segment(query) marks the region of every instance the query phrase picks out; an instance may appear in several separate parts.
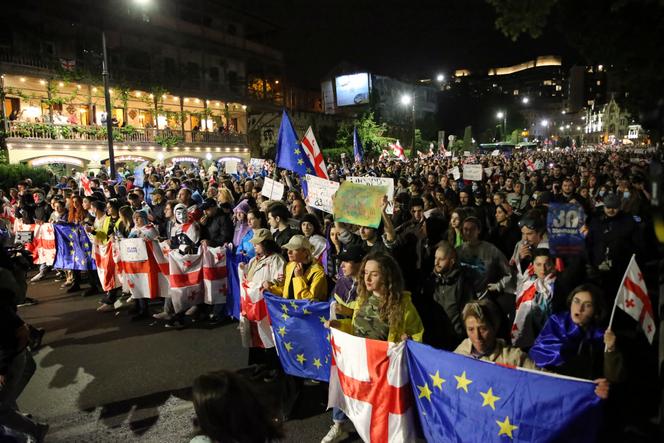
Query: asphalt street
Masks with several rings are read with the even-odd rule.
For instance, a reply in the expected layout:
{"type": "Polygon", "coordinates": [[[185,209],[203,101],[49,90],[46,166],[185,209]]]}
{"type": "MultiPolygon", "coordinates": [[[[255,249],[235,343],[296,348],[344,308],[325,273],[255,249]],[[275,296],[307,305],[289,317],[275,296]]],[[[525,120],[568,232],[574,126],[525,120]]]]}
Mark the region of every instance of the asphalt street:
{"type": "MultiPolygon", "coordinates": [[[[241,371],[246,368],[247,350],[242,348],[236,322],[212,328],[200,322],[185,330],[173,330],[152,319],[132,322],[126,310],[115,313],[96,313],[100,296],[85,297],[66,294],[51,274],[50,279],[30,285],[28,295],[38,300],[40,304],[18,308],[20,315],[30,324],[47,329],[42,348],[34,354],[37,365],[36,373],[19,400],[20,409],[51,425],[46,442],[107,442],[130,441],[157,442],[187,442],[193,435],[192,419],[195,415],[190,398],[193,379],[203,373],[220,369],[241,371]]],[[[286,442],[319,442],[331,425],[331,413],[325,411],[327,384],[303,388],[290,418],[285,424],[286,442]]],[[[277,403],[279,383],[266,384],[261,381],[256,384],[273,405],[277,403]]],[[[360,441],[354,433],[348,441],[360,441]]],[[[159,312],[160,306],[152,306],[153,312],[159,312]]]]}

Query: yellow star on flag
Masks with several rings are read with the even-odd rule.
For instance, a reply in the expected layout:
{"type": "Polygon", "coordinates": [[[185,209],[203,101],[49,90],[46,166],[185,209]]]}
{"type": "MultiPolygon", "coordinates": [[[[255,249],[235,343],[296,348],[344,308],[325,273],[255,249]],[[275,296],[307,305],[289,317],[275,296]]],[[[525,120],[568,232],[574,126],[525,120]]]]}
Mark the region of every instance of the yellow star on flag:
{"type": "Polygon", "coordinates": [[[428,386],[428,383],[425,382],[424,386],[417,386],[420,392],[418,398],[426,398],[429,402],[430,400],[431,402],[430,397],[432,393],[428,386]]]}
{"type": "Polygon", "coordinates": [[[466,371],[463,371],[462,375],[460,376],[454,376],[457,381],[457,389],[463,389],[467,394],[468,392],[468,387],[472,382],[472,380],[468,379],[466,376],[466,371]]]}
{"type": "Polygon", "coordinates": [[[313,364],[317,369],[321,369],[319,368],[323,365],[322,364],[320,360],[321,359],[315,358],[313,364]]]}
{"type": "Polygon", "coordinates": [[[281,326],[280,328],[279,326],[279,330],[278,332],[283,338],[286,334],[286,328],[285,326],[281,326]]]}
{"type": "Polygon", "coordinates": [[[68,237],[73,239],[73,235],[71,232],[68,236],[68,237]]]}
{"type": "Polygon", "coordinates": [[[329,333],[327,333],[326,337],[327,341],[330,341],[331,339],[331,334],[329,333]]]}
{"type": "Polygon", "coordinates": [[[300,155],[301,153],[301,151],[299,149],[295,149],[294,152],[295,155],[300,155]]]}
{"type": "Polygon", "coordinates": [[[290,300],[290,305],[293,309],[297,311],[298,307],[295,301],[293,299],[291,302],[290,300]]]}
{"type": "Polygon", "coordinates": [[[495,412],[495,402],[501,398],[499,397],[494,395],[492,391],[492,388],[489,388],[487,392],[480,392],[480,394],[483,398],[484,400],[482,405],[483,407],[489,405],[495,412]]]}
{"type": "Polygon", "coordinates": [[[281,316],[283,320],[288,320],[289,316],[285,311],[281,316]]]}
{"type": "Polygon", "coordinates": [[[324,323],[328,320],[323,316],[319,316],[319,319],[321,323],[324,323]]]}
{"type": "Polygon", "coordinates": [[[299,164],[297,165],[301,165],[305,163],[304,162],[301,158],[299,159],[298,159],[297,163],[299,164]]]}
{"type": "Polygon", "coordinates": [[[74,255],[75,253],[76,252],[72,249],[70,252],[71,255],[74,255]]]}
{"type": "Polygon", "coordinates": [[[283,305],[282,303],[281,308],[284,313],[288,313],[288,306],[284,304],[283,305]]]}
{"type": "Polygon", "coordinates": [[[303,310],[303,314],[306,315],[312,314],[311,313],[311,311],[307,310],[309,309],[304,308],[303,310]]]}
{"type": "Polygon", "coordinates": [[[287,351],[290,352],[293,348],[291,342],[284,342],[284,346],[287,351]]]}
{"type": "Polygon", "coordinates": [[[307,359],[305,358],[304,354],[297,354],[297,356],[296,358],[299,363],[303,365],[304,363],[307,359]]]}
{"type": "Polygon", "coordinates": [[[498,436],[503,435],[507,435],[510,439],[514,439],[513,438],[512,432],[517,429],[518,429],[518,427],[513,425],[509,422],[509,418],[507,415],[505,419],[503,422],[496,420],[496,422],[500,428],[498,436]]]}
{"type": "Polygon", "coordinates": [[[74,243],[73,242],[69,242],[70,246],[73,247],[74,245],[74,243]]]}
{"type": "Polygon", "coordinates": [[[433,386],[435,388],[439,388],[442,392],[442,384],[447,381],[441,377],[440,377],[439,373],[438,369],[434,375],[429,374],[432,380],[433,386]]]}

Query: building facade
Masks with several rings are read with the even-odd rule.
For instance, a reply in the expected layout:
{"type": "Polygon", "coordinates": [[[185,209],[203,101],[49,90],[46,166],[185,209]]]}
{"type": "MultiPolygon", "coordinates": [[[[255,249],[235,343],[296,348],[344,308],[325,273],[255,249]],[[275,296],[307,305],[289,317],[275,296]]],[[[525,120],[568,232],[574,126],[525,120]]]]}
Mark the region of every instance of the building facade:
{"type": "Polygon", "coordinates": [[[115,128],[113,134],[118,158],[137,157],[166,161],[183,157],[214,159],[228,155],[248,157],[247,116],[251,109],[278,109],[283,103],[280,84],[283,68],[283,55],[263,43],[273,26],[242,12],[227,1],[204,0],[196,2],[161,0],[147,3],[130,0],[112,0],[105,2],[66,0],[51,3],[28,0],[11,5],[6,15],[12,17],[0,34],[0,66],[2,103],[10,162],[37,162],[44,157],[69,157],[82,161],[84,165],[108,159],[105,120],[110,117],[115,128]],[[106,110],[101,76],[102,30],[106,37],[109,66],[112,109],[106,110]]]}

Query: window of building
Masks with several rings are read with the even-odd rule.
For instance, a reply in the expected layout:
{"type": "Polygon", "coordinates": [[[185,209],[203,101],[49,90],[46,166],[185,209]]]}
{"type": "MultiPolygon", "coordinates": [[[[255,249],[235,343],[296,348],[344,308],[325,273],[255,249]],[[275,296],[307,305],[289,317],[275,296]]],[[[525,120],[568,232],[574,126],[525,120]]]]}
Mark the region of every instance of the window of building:
{"type": "Polygon", "coordinates": [[[513,90],[513,95],[517,96],[518,94],[519,96],[519,91],[520,90],[517,89],[513,90]]]}
{"type": "Polygon", "coordinates": [[[597,80],[596,83],[597,86],[600,86],[601,84],[601,80],[597,80]]]}
{"type": "Polygon", "coordinates": [[[209,77],[212,82],[218,83],[219,81],[219,68],[217,67],[210,67],[209,70],[209,77]]]}
{"type": "Polygon", "coordinates": [[[555,88],[556,91],[560,91],[562,90],[562,86],[560,85],[556,85],[555,88]]]}
{"type": "Polygon", "coordinates": [[[188,62],[190,63],[187,63],[187,76],[189,79],[198,80],[200,75],[199,66],[198,64],[192,62],[188,62]]]}
{"type": "Polygon", "coordinates": [[[545,80],[544,79],[543,84],[543,85],[548,86],[554,85],[553,84],[552,80],[545,80]]]}

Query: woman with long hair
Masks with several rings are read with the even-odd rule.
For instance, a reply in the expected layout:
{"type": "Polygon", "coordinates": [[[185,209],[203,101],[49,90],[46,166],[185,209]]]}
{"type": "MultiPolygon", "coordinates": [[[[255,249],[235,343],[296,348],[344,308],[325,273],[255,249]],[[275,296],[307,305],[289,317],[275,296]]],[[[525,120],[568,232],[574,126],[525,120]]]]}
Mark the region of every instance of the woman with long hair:
{"type": "Polygon", "coordinates": [[[455,247],[460,246],[463,242],[462,236],[462,232],[463,220],[465,219],[466,213],[460,208],[456,208],[458,209],[453,210],[450,216],[449,226],[447,233],[447,239],[449,243],[455,247]]]}
{"type": "Polygon", "coordinates": [[[249,229],[243,237],[237,247],[236,253],[243,255],[251,259],[256,255],[255,248],[251,240],[254,236],[254,232],[258,229],[265,228],[267,225],[264,214],[260,211],[256,209],[252,209],[248,211],[246,216],[249,229]]]}
{"type": "MultiPolygon", "coordinates": [[[[392,256],[384,253],[373,253],[364,258],[360,267],[358,282],[356,305],[353,311],[352,320],[330,320],[327,324],[331,327],[338,328],[359,337],[394,342],[399,342],[408,338],[421,342],[423,337],[424,329],[419,315],[412,302],[410,293],[404,290],[404,280],[399,266],[392,256]]],[[[348,421],[344,413],[337,408],[333,408],[333,424],[326,436],[322,439],[321,443],[328,443],[341,441],[347,437],[348,433],[344,428],[348,421]]]]}
{"type": "Polygon", "coordinates": [[[508,202],[503,202],[496,205],[495,210],[494,219],[496,223],[491,229],[489,235],[489,241],[498,247],[498,248],[507,258],[513,254],[514,248],[521,238],[521,232],[512,208],[508,202]]]}
{"type": "Polygon", "coordinates": [[[327,243],[326,239],[323,235],[320,223],[317,217],[312,214],[305,214],[300,221],[300,230],[309,241],[313,247],[313,255],[316,260],[320,260],[320,258],[327,248],[327,243]]]}
{"type": "Polygon", "coordinates": [[[248,443],[266,443],[275,442],[283,438],[283,431],[278,421],[271,417],[266,406],[260,401],[260,397],[246,380],[234,372],[224,370],[201,375],[194,380],[192,391],[193,402],[197,418],[198,436],[191,440],[192,443],[225,443],[229,442],[248,443]]]}

